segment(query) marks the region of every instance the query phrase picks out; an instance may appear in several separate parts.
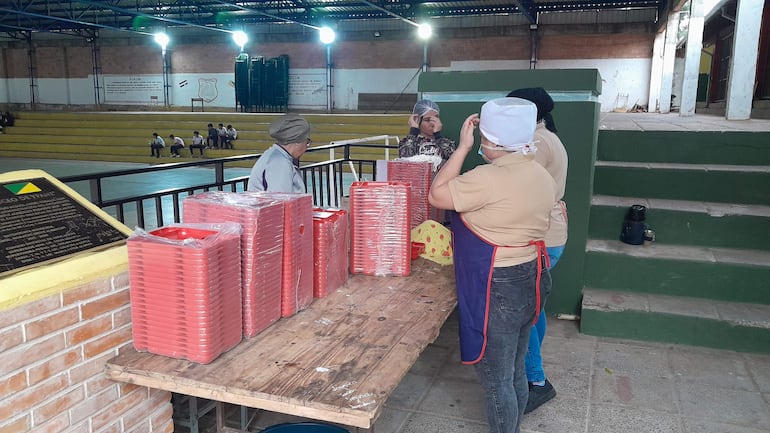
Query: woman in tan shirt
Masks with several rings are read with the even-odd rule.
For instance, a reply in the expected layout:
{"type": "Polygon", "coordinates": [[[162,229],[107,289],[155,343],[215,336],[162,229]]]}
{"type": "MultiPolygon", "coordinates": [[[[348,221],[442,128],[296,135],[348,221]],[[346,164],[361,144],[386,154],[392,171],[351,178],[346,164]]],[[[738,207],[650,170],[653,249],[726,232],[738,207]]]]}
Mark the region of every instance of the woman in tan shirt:
{"type": "Polygon", "coordinates": [[[463,363],[473,364],[485,392],[490,433],[518,433],[528,396],[528,388],[524,363],[531,326],[540,310],[540,300],[551,288],[544,240],[548,227],[550,211],[555,201],[555,187],[553,179],[543,167],[534,160],[535,145],[533,139],[537,109],[533,103],[519,98],[501,98],[484,103],[480,115],[470,115],[462,125],[458,147],[434,179],[429,195],[430,203],[439,208],[454,210],[451,225],[454,243],[454,261],[460,319],[461,356],[463,363]],[[462,164],[474,146],[474,131],[478,125],[481,135],[480,151],[489,164],[479,166],[461,175],[462,164]]]}

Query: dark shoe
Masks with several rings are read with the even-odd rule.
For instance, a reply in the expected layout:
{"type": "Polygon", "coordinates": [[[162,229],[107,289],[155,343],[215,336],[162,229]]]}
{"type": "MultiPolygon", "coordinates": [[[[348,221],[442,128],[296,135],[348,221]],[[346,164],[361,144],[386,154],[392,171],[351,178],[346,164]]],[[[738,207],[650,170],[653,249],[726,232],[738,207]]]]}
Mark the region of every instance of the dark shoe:
{"type": "Polygon", "coordinates": [[[539,386],[529,383],[529,396],[524,413],[526,414],[533,411],[556,396],[556,392],[551,383],[547,379],[544,386],[539,386]]]}

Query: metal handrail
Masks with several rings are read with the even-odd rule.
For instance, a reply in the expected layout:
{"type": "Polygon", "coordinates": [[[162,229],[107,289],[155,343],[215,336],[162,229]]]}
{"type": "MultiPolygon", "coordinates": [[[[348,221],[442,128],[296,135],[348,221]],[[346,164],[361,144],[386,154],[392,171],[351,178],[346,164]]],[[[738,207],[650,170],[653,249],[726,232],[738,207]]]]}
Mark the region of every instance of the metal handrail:
{"type": "MultiPolygon", "coordinates": [[[[196,161],[161,164],[147,167],[116,170],[96,173],[62,177],[61,181],[68,184],[85,181],[89,183],[90,195],[89,199],[95,204],[112,215],[122,223],[126,224],[129,220],[142,228],[158,227],[174,222],[181,222],[181,198],[201,192],[214,190],[236,192],[245,191],[248,183],[248,175],[225,179],[225,167],[235,162],[260,159],[261,153],[196,161]],[[192,167],[206,167],[214,169],[214,180],[177,188],[159,190],[139,195],[105,199],[104,194],[104,181],[124,176],[177,170],[192,167]],[[154,208],[154,221],[147,221],[147,208],[154,208]],[[174,216],[170,219],[166,218],[166,212],[174,216]],[[136,215],[129,219],[132,210],[136,215]]],[[[390,144],[390,137],[379,136],[375,139],[383,139],[386,144],[370,144],[371,138],[347,140],[343,143],[334,143],[309,148],[307,152],[329,152],[330,158],[325,161],[306,164],[300,167],[303,178],[313,199],[314,206],[325,207],[340,207],[345,185],[344,174],[348,171],[356,174],[354,180],[359,180],[358,173],[371,172],[373,181],[376,177],[376,160],[350,158],[352,148],[371,148],[384,149],[385,158],[389,158],[390,150],[398,147],[390,144]],[[343,150],[342,158],[336,158],[336,150],[343,150]]]]}

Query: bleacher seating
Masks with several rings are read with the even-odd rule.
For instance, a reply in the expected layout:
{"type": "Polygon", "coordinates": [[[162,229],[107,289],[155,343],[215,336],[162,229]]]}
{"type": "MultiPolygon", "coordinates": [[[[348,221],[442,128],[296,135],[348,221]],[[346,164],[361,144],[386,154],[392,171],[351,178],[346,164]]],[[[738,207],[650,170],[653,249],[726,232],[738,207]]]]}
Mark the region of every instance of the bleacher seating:
{"type": "MultiPolygon", "coordinates": [[[[206,149],[205,158],[212,158],[261,153],[273,143],[267,131],[271,121],[281,114],[215,112],[73,112],[23,111],[17,113],[16,124],[0,136],[0,157],[10,157],[146,163],[180,162],[191,157],[188,148],[182,151],[183,158],[169,159],[169,133],[182,137],[188,147],[193,130],[198,130],[205,138],[208,123],[232,124],[239,133],[233,149],[206,149]],[[163,158],[158,159],[150,156],[149,141],[153,132],[158,132],[167,143],[163,158]]],[[[402,137],[409,131],[405,114],[303,114],[312,125],[311,136],[315,147],[329,142],[381,135],[388,135],[402,137]]],[[[355,158],[370,159],[382,158],[383,150],[358,150],[355,158]]],[[[328,159],[328,153],[307,153],[302,162],[328,159]]],[[[242,166],[250,166],[254,163],[244,162],[242,166]]]]}

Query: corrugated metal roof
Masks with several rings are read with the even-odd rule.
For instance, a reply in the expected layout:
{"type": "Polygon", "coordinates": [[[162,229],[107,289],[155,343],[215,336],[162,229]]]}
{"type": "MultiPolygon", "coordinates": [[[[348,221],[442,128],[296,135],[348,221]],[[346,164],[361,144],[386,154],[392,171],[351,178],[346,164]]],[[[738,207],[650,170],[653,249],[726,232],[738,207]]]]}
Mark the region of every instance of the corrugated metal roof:
{"type": "Polygon", "coordinates": [[[104,1],[68,0],[28,0],[24,1],[0,1],[0,31],[9,34],[21,34],[29,32],[84,33],[102,28],[142,32],[159,26],[166,27],[190,26],[228,31],[258,24],[288,22],[311,26],[355,20],[368,20],[373,29],[377,21],[398,19],[412,21],[458,17],[519,16],[533,22],[546,14],[554,12],[601,11],[628,11],[621,14],[604,14],[608,19],[629,20],[634,21],[656,16],[655,12],[665,8],[668,0],[463,0],[443,1],[387,0],[356,1],[350,0],[286,0],[240,1],[204,0],[193,1],[121,0],[104,1]]]}

